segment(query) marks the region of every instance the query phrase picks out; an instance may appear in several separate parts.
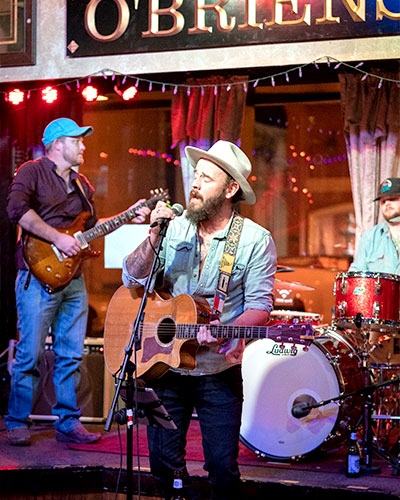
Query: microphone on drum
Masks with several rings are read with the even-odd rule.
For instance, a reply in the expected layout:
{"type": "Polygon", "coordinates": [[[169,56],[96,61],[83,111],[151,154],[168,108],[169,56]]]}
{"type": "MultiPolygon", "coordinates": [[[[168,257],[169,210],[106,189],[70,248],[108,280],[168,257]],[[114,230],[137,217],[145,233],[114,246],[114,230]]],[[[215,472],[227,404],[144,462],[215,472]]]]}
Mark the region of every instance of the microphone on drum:
{"type": "Polygon", "coordinates": [[[311,395],[304,394],[299,396],[294,400],[291,412],[295,418],[302,418],[310,414],[311,410],[319,406],[321,406],[321,402],[317,402],[311,395]]]}
{"type": "Polygon", "coordinates": [[[311,410],[315,407],[313,406],[308,405],[304,402],[297,404],[292,407],[292,415],[296,418],[302,418],[310,414],[311,410]]]}

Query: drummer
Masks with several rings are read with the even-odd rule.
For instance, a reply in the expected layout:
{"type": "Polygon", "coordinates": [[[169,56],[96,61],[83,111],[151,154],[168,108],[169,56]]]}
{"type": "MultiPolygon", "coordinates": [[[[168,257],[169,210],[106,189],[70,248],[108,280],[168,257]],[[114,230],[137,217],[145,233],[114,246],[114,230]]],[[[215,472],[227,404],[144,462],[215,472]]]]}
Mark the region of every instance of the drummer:
{"type": "Polygon", "coordinates": [[[354,260],[348,271],[364,271],[394,274],[400,274],[400,178],[388,178],[381,183],[374,202],[379,201],[380,205],[380,210],[383,217],[384,221],[367,230],[362,234],[354,260]]]}

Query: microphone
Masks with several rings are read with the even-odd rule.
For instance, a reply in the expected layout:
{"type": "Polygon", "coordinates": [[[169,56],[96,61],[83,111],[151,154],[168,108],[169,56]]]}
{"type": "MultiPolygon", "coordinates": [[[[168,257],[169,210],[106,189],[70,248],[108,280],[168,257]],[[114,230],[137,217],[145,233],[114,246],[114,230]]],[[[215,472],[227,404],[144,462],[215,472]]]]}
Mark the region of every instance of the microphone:
{"type": "MultiPolygon", "coordinates": [[[[176,216],[180,216],[183,214],[184,208],[181,204],[177,203],[175,203],[171,208],[175,215],[176,216]]],[[[160,218],[156,220],[158,221],[153,222],[150,226],[150,228],[152,228],[158,225],[162,225],[167,223],[172,219],[168,218],[160,218]]]]}
{"type": "Polygon", "coordinates": [[[302,418],[310,414],[311,410],[317,406],[318,406],[317,401],[310,395],[304,394],[298,396],[294,401],[292,407],[291,414],[296,418],[302,418]]]}
{"type": "Polygon", "coordinates": [[[304,402],[302,402],[292,407],[292,415],[296,418],[302,418],[310,414],[312,407],[311,407],[304,402]]]}

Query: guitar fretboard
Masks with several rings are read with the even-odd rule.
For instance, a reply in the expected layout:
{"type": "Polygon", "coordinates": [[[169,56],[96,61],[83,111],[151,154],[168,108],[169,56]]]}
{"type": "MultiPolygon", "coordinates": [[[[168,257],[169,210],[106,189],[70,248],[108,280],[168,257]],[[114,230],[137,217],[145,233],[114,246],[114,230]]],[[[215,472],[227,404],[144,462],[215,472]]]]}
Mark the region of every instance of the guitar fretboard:
{"type": "Polygon", "coordinates": [[[148,204],[147,203],[143,203],[133,208],[129,209],[126,211],[104,222],[99,224],[88,230],[83,233],[82,235],[87,242],[91,241],[97,238],[102,237],[112,232],[131,220],[137,216],[137,210],[148,204]]]}
{"type": "MultiPolygon", "coordinates": [[[[294,325],[280,324],[274,325],[270,327],[266,326],[247,326],[225,325],[207,325],[214,337],[219,339],[223,338],[230,339],[253,339],[272,338],[279,341],[299,341],[301,336],[312,335],[313,331],[312,326],[307,323],[294,325]]],[[[197,324],[177,324],[176,338],[187,339],[196,338],[198,332],[201,325],[197,324]]]]}

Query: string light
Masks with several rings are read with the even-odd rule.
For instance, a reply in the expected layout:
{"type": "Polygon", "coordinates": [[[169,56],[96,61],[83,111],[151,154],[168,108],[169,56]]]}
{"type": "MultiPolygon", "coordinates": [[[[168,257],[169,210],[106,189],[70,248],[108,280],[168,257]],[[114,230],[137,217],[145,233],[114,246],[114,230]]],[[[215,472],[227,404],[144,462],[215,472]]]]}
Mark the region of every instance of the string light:
{"type": "MultiPolygon", "coordinates": [[[[336,63],[333,69],[337,70],[341,66],[356,72],[362,73],[362,81],[368,77],[378,79],[378,88],[382,88],[383,82],[392,82],[400,86],[400,79],[391,78],[384,76],[368,72],[360,68],[364,63],[360,62],[355,65],[338,60],[330,56],[323,56],[311,62],[276,74],[254,79],[239,81],[226,82],[218,84],[195,84],[191,85],[183,84],[173,84],[166,82],[152,80],[130,75],[124,75],[116,71],[109,69],[105,69],[84,77],[80,80],[86,80],[89,84],[94,76],[102,76],[106,80],[110,75],[112,80],[119,76],[123,77],[124,84],[127,79],[132,78],[136,80],[135,87],[138,87],[141,82],[147,83],[150,92],[154,85],[159,85],[165,91],[166,86],[173,88],[173,94],[177,93],[178,88],[184,88],[188,90],[196,88],[201,88],[202,95],[205,88],[210,87],[214,89],[214,94],[217,94],[219,88],[224,88],[229,91],[233,86],[241,85],[246,93],[248,85],[252,84],[256,88],[260,82],[270,80],[272,86],[275,86],[275,79],[280,76],[284,76],[289,83],[289,75],[290,71],[297,71],[300,79],[303,75],[303,68],[312,65],[319,70],[319,64],[326,63],[329,68],[332,62],[336,63]]],[[[56,92],[56,88],[63,85],[70,91],[70,84],[75,82],[78,89],[80,88],[80,81],[75,79],[70,82],[65,82],[57,85],[53,85],[52,89],[56,92]]],[[[32,88],[29,92],[38,90],[44,92],[45,89],[39,88],[32,88]]],[[[4,97],[8,101],[8,92],[0,92],[4,97]]]]}
{"type": "Polygon", "coordinates": [[[58,93],[57,89],[50,86],[47,86],[46,88],[42,90],[42,100],[43,100],[49,104],[50,104],[56,101],[58,97],[58,93]]]}
{"type": "Polygon", "coordinates": [[[181,162],[173,157],[171,154],[167,153],[166,152],[162,153],[149,149],[144,150],[144,149],[133,148],[129,148],[128,151],[131,154],[137,156],[146,157],[150,157],[159,158],[163,160],[167,163],[172,164],[175,166],[181,166],[181,162]]]}
{"type": "Polygon", "coordinates": [[[14,89],[8,93],[8,98],[6,99],[14,105],[17,105],[24,101],[25,95],[25,93],[19,89],[14,89]]]}
{"type": "Polygon", "coordinates": [[[121,96],[123,100],[128,101],[134,99],[138,92],[137,88],[135,86],[131,86],[122,92],[122,96],[121,96]]]}
{"type": "Polygon", "coordinates": [[[82,94],[86,101],[91,102],[95,101],[97,99],[98,95],[98,91],[96,87],[89,85],[82,90],[82,94]]]}

